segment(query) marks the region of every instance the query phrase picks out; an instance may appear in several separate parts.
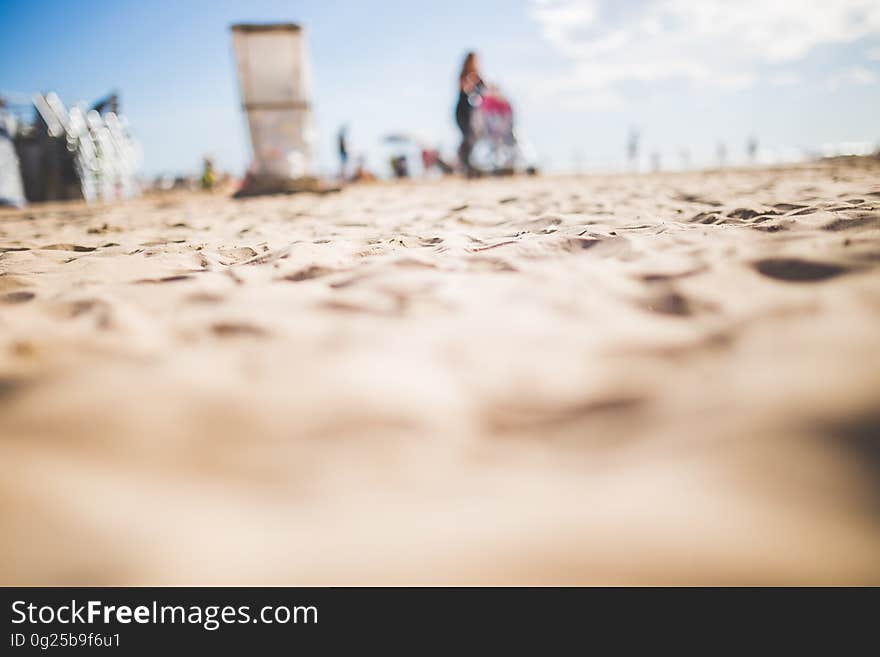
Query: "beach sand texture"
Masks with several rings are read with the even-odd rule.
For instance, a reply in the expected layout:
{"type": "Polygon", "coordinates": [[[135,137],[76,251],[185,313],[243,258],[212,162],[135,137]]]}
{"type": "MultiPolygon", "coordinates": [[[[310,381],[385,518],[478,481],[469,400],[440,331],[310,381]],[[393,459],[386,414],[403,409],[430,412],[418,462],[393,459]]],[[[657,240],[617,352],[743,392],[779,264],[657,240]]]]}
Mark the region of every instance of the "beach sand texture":
{"type": "Polygon", "coordinates": [[[55,205],[0,214],[0,584],[880,584],[880,161],[861,158],[763,170],[356,185],[338,194],[267,197],[238,201],[202,193],[171,195],[106,206],[55,205]]]}

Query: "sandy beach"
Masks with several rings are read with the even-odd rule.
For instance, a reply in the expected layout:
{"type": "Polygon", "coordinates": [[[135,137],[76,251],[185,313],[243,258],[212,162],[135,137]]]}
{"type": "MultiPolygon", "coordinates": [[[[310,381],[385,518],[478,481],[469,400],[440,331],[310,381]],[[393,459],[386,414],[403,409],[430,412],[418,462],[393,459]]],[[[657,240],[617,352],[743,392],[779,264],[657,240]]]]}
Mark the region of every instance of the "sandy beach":
{"type": "Polygon", "coordinates": [[[432,181],[352,186],[337,194],[263,197],[243,200],[198,193],[167,194],[113,205],[56,204],[0,213],[0,584],[15,584],[880,584],[880,161],[863,157],[781,168],[657,174],[432,181]]]}

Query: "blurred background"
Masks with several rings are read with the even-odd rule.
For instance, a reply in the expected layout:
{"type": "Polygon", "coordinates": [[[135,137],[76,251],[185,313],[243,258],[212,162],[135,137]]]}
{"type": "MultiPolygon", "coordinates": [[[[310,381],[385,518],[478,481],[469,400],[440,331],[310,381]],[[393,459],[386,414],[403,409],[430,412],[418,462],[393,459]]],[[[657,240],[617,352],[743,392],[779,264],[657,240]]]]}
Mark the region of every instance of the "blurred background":
{"type": "Polygon", "coordinates": [[[880,4],[876,0],[758,1],[449,0],[419,3],[385,0],[283,2],[279,0],[110,2],[103,0],[23,2],[0,0],[0,94],[14,100],[53,90],[66,104],[90,103],[116,89],[121,96],[122,108],[143,148],[143,174],[147,177],[198,171],[205,153],[213,156],[217,168],[240,176],[248,162],[248,142],[232,57],[229,27],[233,22],[294,21],[307,27],[312,64],[314,111],[319,136],[318,169],[327,174],[337,169],[335,140],[340,125],[348,125],[349,149],[366,157],[368,166],[382,167],[374,149],[390,131],[406,131],[450,154],[459,140],[453,116],[461,58],[468,48],[480,51],[483,70],[514,102],[519,130],[534,147],[541,170],[552,172],[617,170],[631,166],[668,169],[792,161],[815,155],[872,152],[880,141],[880,4]]]}

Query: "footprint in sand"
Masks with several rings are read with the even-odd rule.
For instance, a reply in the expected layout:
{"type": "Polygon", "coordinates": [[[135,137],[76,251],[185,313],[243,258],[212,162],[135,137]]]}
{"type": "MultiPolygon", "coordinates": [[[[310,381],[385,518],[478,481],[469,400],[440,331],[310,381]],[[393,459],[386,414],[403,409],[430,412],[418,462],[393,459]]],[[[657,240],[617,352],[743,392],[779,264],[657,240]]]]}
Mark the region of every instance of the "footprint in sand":
{"type": "Polygon", "coordinates": [[[666,282],[674,280],[693,276],[704,272],[708,270],[708,267],[704,266],[694,269],[692,269],[679,272],[665,273],[646,273],[637,275],[636,278],[646,283],[651,283],[666,282]]]}
{"type": "Polygon", "coordinates": [[[65,310],[69,317],[74,318],[97,309],[107,308],[107,304],[105,302],[95,299],[86,299],[73,302],[65,306],[65,310]]]}
{"type": "Polygon", "coordinates": [[[641,307],[647,311],[663,315],[682,317],[691,316],[694,312],[692,305],[687,298],[676,292],[669,292],[657,296],[641,303],[641,307]]]}
{"type": "Polygon", "coordinates": [[[56,250],[78,252],[94,252],[98,247],[88,247],[80,245],[68,244],[54,244],[41,247],[44,250],[56,250]]]}
{"type": "Polygon", "coordinates": [[[537,430],[551,430],[593,420],[607,420],[617,418],[623,419],[643,410],[649,403],[649,399],[641,396],[621,396],[587,400],[576,404],[564,406],[532,407],[527,403],[516,405],[505,404],[492,407],[485,412],[485,419],[495,431],[502,433],[533,432],[537,430]]]}
{"type": "Polygon", "coordinates": [[[721,217],[717,214],[713,212],[702,212],[693,216],[690,220],[691,223],[713,224],[721,220],[721,217]]]}
{"type": "Polygon", "coordinates": [[[103,330],[111,329],[114,325],[114,316],[111,304],[101,299],[91,298],[89,299],[81,299],[53,304],[51,311],[55,316],[65,320],[77,320],[84,317],[89,321],[93,321],[96,327],[103,330]]]}
{"type": "Polygon", "coordinates": [[[35,298],[36,295],[32,292],[26,291],[15,291],[0,295],[0,303],[8,305],[21,304],[30,301],[35,298]]]}
{"type": "Polygon", "coordinates": [[[224,265],[233,265],[245,263],[261,254],[256,249],[249,247],[222,247],[217,249],[217,252],[220,257],[219,262],[224,265]]]}
{"type": "Polygon", "coordinates": [[[737,208],[727,214],[727,217],[740,219],[744,220],[748,220],[761,215],[762,213],[751,209],[745,208],[737,208]]]}
{"type": "Polygon", "coordinates": [[[562,246],[565,251],[573,252],[577,252],[590,249],[598,245],[602,240],[595,238],[575,237],[577,238],[570,238],[566,239],[562,242],[562,246]]]}
{"type": "Polygon", "coordinates": [[[796,210],[800,210],[808,207],[802,204],[786,203],[778,203],[771,206],[783,212],[790,212],[796,210]]]}
{"type": "Polygon", "coordinates": [[[177,282],[191,279],[194,276],[188,275],[173,275],[154,279],[140,279],[133,282],[136,284],[153,284],[177,282]]]}
{"type": "MultiPolygon", "coordinates": [[[[880,443],[877,439],[880,434],[880,414],[875,407],[865,409],[846,418],[840,418],[822,423],[825,437],[833,441],[834,446],[839,449],[852,460],[853,464],[864,472],[876,484],[880,484],[880,443]]],[[[880,491],[880,486],[875,486],[874,491],[880,491]]],[[[880,500],[880,496],[876,496],[876,500],[880,500]]]]}
{"type": "Polygon", "coordinates": [[[214,334],[221,337],[265,337],[269,333],[264,329],[256,325],[240,322],[220,322],[212,325],[211,329],[214,334]]]}
{"type": "Polygon", "coordinates": [[[0,403],[8,400],[18,393],[27,385],[27,381],[23,379],[10,377],[0,377],[0,403]]]}
{"type": "Polygon", "coordinates": [[[688,203],[693,203],[711,206],[714,207],[719,207],[722,205],[719,201],[712,199],[708,199],[692,194],[680,194],[673,197],[675,200],[688,203]]]}
{"type": "Polygon", "coordinates": [[[212,304],[221,303],[224,299],[223,295],[207,292],[196,292],[186,297],[187,302],[199,304],[212,304]]]}
{"type": "Polygon", "coordinates": [[[837,219],[824,226],[823,229],[827,231],[835,231],[849,230],[859,228],[871,228],[880,225],[880,214],[862,213],[853,218],[841,219],[837,219]]]}
{"type": "Polygon", "coordinates": [[[282,277],[282,280],[293,282],[300,282],[325,276],[334,272],[334,270],[321,266],[313,265],[282,277]]]}
{"type": "Polygon", "coordinates": [[[830,279],[843,274],[853,271],[853,268],[835,264],[811,261],[794,258],[767,258],[755,262],[751,265],[762,275],[778,280],[789,282],[816,282],[830,279]]]}

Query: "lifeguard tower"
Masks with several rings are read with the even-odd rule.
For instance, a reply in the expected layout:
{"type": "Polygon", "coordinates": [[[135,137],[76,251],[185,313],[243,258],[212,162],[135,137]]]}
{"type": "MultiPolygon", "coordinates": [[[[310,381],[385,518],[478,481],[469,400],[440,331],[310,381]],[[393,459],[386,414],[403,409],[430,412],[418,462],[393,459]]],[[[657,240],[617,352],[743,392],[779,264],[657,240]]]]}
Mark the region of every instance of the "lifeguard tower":
{"type": "Polygon", "coordinates": [[[239,195],[317,190],[319,184],[313,173],[315,137],[310,99],[310,77],[306,39],[303,27],[292,23],[236,24],[231,27],[243,108],[246,112],[252,149],[252,162],[239,195]]]}

